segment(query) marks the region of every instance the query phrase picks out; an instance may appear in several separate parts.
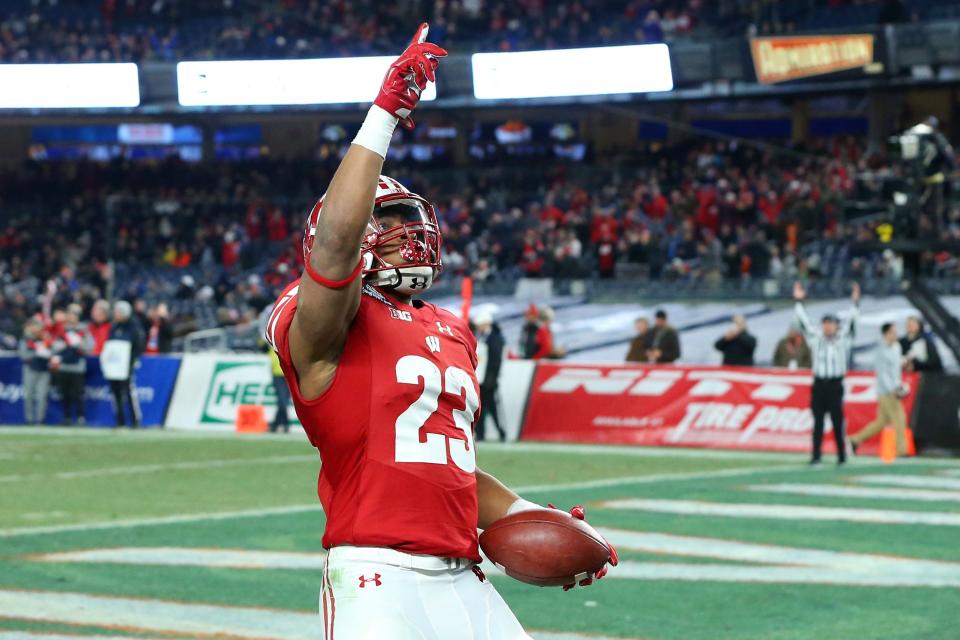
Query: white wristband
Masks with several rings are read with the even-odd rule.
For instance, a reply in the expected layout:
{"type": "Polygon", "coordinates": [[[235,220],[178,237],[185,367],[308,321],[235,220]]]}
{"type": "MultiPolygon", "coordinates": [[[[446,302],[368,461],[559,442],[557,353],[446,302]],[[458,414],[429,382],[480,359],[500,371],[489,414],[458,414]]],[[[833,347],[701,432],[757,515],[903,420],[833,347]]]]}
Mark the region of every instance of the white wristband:
{"type": "Polygon", "coordinates": [[[372,105],[361,127],[352,143],[368,149],[386,159],[388,148],[393,134],[398,122],[398,118],[376,105],[372,105]]]}
{"type": "Polygon", "coordinates": [[[519,512],[537,509],[541,509],[541,506],[531,502],[522,498],[518,498],[508,509],[505,515],[509,516],[519,512]]]}

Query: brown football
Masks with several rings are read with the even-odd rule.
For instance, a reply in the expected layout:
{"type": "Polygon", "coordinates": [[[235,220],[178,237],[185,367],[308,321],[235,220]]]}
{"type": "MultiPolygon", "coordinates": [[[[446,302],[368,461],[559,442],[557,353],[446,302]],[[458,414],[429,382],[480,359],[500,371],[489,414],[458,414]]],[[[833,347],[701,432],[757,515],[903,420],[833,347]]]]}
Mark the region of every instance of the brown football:
{"type": "Polygon", "coordinates": [[[590,525],[563,511],[552,509],[534,509],[513,514],[496,521],[481,533],[479,541],[484,554],[508,575],[525,583],[538,586],[562,586],[582,579],[601,569],[610,558],[609,550],[602,538],[590,525]]]}

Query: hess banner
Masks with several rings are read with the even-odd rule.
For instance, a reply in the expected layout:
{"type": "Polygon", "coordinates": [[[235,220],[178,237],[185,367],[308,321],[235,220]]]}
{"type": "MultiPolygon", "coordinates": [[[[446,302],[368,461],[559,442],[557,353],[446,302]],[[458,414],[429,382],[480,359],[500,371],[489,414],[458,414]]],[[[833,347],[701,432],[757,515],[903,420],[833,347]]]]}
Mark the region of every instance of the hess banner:
{"type": "MultiPolygon", "coordinates": [[[[577,365],[541,363],[536,370],[521,438],[527,440],[667,446],[688,446],[791,451],[809,451],[813,422],[809,408],[812,379],[809,371],[723,367],[616,365],[577,365]]],[[[848,433],[856,433],[876,416],[876,381],[873,373],[853,372],[846,379],[844,409],[848,433]]],[[[911,390],[904,402],[907,415],[911,414],[919,376],[909,373],[904,380],[911,390]]],[[[825,451],[833,450],[832,436],[825,439],[825,451]]],[[[866,442],[864,452],[873,452],[876,442],[866,442]]],[[[833,431],[828,417],[826,431],[833,431]]]]}

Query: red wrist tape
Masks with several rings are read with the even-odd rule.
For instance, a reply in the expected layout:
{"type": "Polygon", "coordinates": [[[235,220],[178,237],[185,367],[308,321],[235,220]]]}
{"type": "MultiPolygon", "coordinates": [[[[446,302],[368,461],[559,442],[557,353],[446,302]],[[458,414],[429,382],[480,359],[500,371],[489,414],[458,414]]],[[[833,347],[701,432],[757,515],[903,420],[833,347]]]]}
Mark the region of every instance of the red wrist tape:
{"type": "Polygon", "coordinates": [[[342,289],[350,284],[362,273],[363,262],[362,256],[355,269],[346,278],[339,280],[332,280],[324,277],[314,270],[310,263],[309,258],[306,262],[305,267],[306,272],[313,281],[327,288],[334,289],[342,289]]]}

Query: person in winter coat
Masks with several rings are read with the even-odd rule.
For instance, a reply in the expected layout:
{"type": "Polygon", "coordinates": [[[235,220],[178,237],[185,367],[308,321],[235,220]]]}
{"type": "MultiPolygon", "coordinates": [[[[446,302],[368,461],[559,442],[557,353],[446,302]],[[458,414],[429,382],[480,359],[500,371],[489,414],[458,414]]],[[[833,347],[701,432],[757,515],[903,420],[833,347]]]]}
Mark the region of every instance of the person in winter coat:
{"type": "Polygon", "coordinates": [[[475,331],[478,342],[486,345],[487,359],[483,377],[480,384],[481,413],[476,424],[476,440],[484,440],[487,417],[491,418],[501,441],[506,441],[506,433],[501,424],[498,402],[499,375],[502,364],[505,341],[499,326],[494,321],[491,313],[485,311],[478,314],[475,319],[475,331]]]}
{"type": "Polygon", "coordinates": [[[723,354],[722,365],[727,366],[754,366],[754,353],[757,342],[755,337],[748,332],[745,316],[739,314],[734,316],[732,324],[725,334],[715,342],[715,348],[723,354]]]}
{"type": "Polygon", "coordinates": [[[53,355],[51,362],[55,382],[61,397],[63,409],[62,425],[85,424],[84,396],[86,368],[85,355],[91,352],[93,347],[93,340],[80,324],[79,310],[72,305],[67,312],[62,334],[53,344],[53,355]]]}
{"type": "Polygon", "coordinates": [[[47,408],[50,383],[50,365],[52,339],[44,333],[42,320],[35,317],[27,321],[24,328],[24,334],[19,345],[19,354],[23,365],[22,369],[23,399],[25,420],[26,424],[35,425],[44,424],[47,408]]]}
{"type": "Polygon", "coordinates": [[[110,350],[123,343],[129,343],[129,365],[121,368],[125,375],[107,375],[107,370],[103,371],[109,382],[114,401],[116,426],[126,426],[126,408],[129,407],[130,424],[133,429],[139,427],[141,420],[141,414],[136,392],[134,372],[137,361],[144,351],[144,340],[139,322],[132,315],[132,308],[129,302],[119,300],[114,306],[112,327],[101,357],[101,366],[104,367],[104,359],[110,350]]]}

